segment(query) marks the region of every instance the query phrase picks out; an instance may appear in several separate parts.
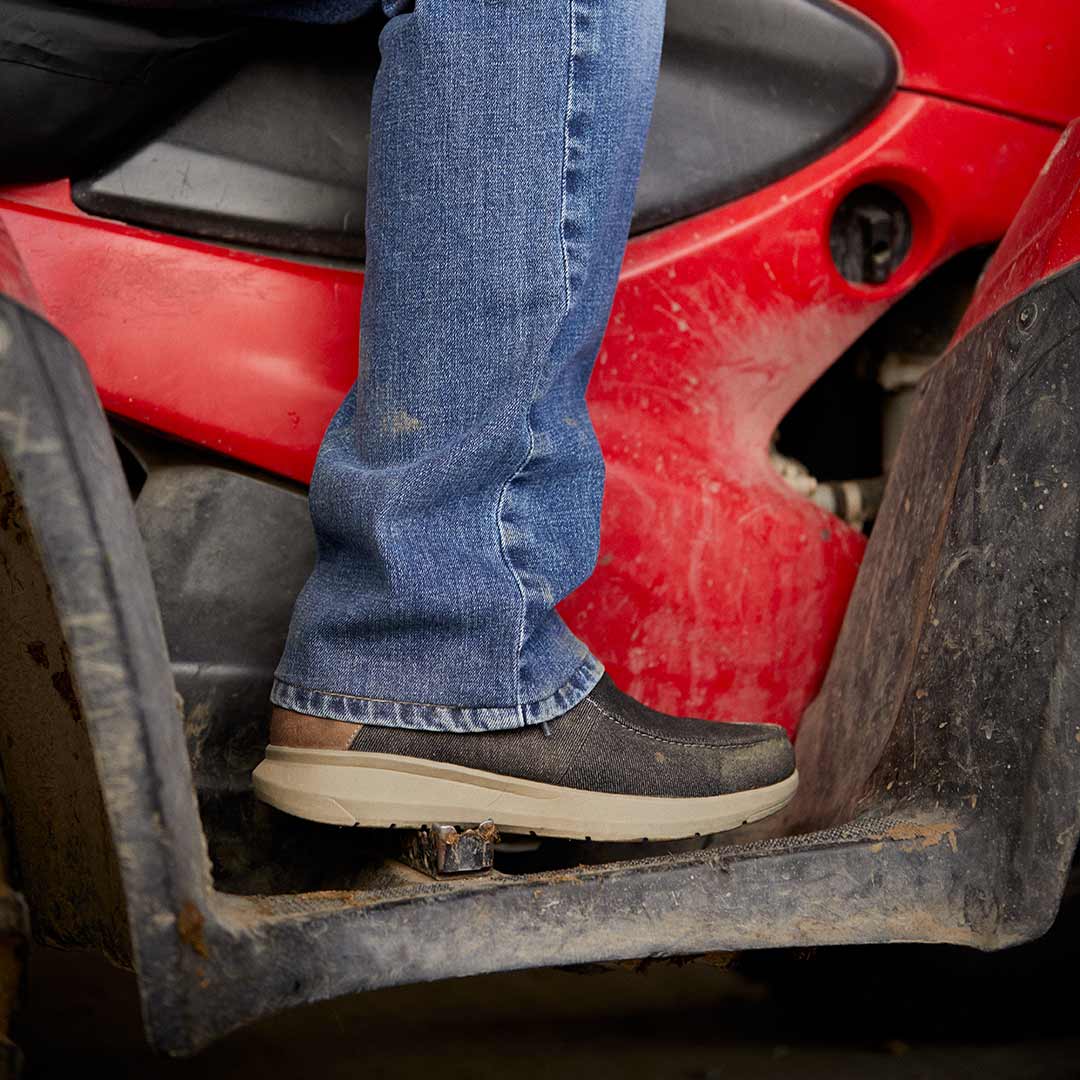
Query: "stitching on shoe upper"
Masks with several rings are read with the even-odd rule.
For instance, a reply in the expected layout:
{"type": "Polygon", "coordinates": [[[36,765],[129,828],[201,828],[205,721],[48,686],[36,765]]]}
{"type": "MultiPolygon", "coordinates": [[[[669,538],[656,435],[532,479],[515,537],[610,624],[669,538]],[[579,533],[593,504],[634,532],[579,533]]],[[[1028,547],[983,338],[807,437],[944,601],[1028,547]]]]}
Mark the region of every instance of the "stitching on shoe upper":
{"type": "MultiPolygon", "coordinates": [[[[594,717],[592,722],[584,725],[585,730],[579,742],[572,752],[568,757],[566,765],[555,782],[558,786],[562,786],[564,780],[577,760],[578,756],[581,752],[582,748],[596,726],[596,721],[594,717]]],[[[595,706],[602,712],[605,712],[599,705],[595,706]]],[[[587,696],[583,701],[588,701],[590,700],[587,696]]],[[[596,705],[595,701],[589,703],[596,705]]],[[[563,714],[564,717],[569,714],[563,714]]]]}
{"type": "MultiPolygon", "coordinates": [[[[653,734],[642,730],[627,722],[619,719],[597,702],[590,698],[591,703],[613,722],[643,737],[673,745],[693,746],[721,750],[729,747],[704,742],[681,740],[653,734]]],[[[738,746],[749,746],[770,740],[772,736],[766,735],[747,742],[734,744],[738,746]]]]}

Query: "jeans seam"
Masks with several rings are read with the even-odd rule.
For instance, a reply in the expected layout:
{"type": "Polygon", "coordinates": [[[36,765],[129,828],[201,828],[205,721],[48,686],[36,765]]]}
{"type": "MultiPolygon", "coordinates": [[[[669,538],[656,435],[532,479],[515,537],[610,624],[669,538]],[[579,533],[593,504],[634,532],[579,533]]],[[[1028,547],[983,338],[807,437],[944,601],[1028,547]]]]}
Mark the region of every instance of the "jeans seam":
{"type": "Polygon", "coordinates": [[[569,246],[567,242],[567,224],[569,195],[568,188],[568,178],[570,170],[571,139],[570,130],[574,101],[574,70],[576,46],[576,13],[575,0],[567,0],[569,43],[566,79],[566,101],[563,130],[563,156],[560,201],[560,224],[559,229],[564,291],[564,314],[569,313],[571,302],[571,276],[569,246]]]}
{"type": "Polygon", "coordinates": [[[509,556],[504,535],[503,510],[511,484],[520,476],[532,457],[534,448],[534,436],[529,415],[531,408],[531,402],[524,418],[528,435],[528,447],[524,457],[515,470],[503,484],[496,508],[496,523],[501,557],[517,588],[520,601],[520,614],[518,622],[517,640],[514,655],[514,697],[523,725],[525,721],[525,704],[522,700],[521,685],[521,656],[523,651],[527,612],[527,601],[524,585],[509,556]]]}
{"type": "MultiPolygon", "coordinates": [[[[521,663],[527,624],[528,602],[525,587],[510,557],[505,540],[503,514],[510,487],[521,475],[535,453],[535,435],[531,422],[531,413],[540,372],[538,364],[532,381],[525,418],[528,441],[526,454],[515,470],[502,486],[496,508],[496,523],[501,557],[517,588],[521,606],[514,660],[514,693],[523,725],[525,721],[525,704],[522,700],[521,663]]],[[[563,128],[563,154],[560,189],[559,238],[564,295],[562,317],[569,313],[571,301],[571,276],[569,248],[567,240],[568,180],[571,148],[570,127],[573,109],[574,69],[576,45],[576,17],[575,0],[568,0],[567,5],[569,43],[566,74],[566,99],[563,128]]],[[[558,336],[557,326],[552,341],[558,336]]]]}
{"type": "Polygon", "coordinates": [[[524,703],[516,702],[512,705],[466,705],[383,698],[304,686],[274,674],[274,683],[305,693],[375,704],[398,705],[466,712],[478,710],[504,711],[514,708],[523,719],[525,709],[542,704],[571,687],[586,668],[598,663],[592,655],[588,654],[559,686],[554,690],[540,698],[524,703]]]}
{"type": "Polygon", "coordinates": [[[280,677],[275,675],[275,681],[283,685],[305,693],[314,693],[326,696],[379,704],[404,705],[432,708],[474,708],[470,706],[457,706],[434,702],[417,701],[409,699],[397,699],[383,698],[367,695],[360,695],[337,691],[305,686],[280,677]]]}

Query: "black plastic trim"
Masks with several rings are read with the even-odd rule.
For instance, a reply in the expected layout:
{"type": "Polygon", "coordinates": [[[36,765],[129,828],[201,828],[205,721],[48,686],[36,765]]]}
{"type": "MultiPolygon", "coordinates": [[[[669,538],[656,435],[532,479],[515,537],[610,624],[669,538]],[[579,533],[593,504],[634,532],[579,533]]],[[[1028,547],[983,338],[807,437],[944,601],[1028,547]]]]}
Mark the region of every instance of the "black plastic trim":
{"type": "MultiPolygon", "coordinates": [[[[330,31],[313,27],[261,32],[257,50],[235,74],[149,142],[138,143],[103,171],[81,177],[73,184],[73,200],[87,212],[180,233],[303,254],[362,259],[370,96],[377,63],[374,26],[363,21],[330,31]]],[[[899,69],[892,45],[870,22],[826,0],[670,0],[658,89],[632,225],[636,234],[744,196],[814,160],[865,124],[894,93],[899,69]]]]}

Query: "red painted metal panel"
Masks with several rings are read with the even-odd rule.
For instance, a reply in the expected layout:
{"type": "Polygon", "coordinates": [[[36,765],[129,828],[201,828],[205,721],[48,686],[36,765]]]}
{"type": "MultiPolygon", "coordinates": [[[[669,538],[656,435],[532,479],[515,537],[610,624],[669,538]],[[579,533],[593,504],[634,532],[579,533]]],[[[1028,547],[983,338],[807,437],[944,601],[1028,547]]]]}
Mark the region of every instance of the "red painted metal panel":
{"type": "Polygon", "coordinates": [[[20,258],[12,238],[0,219],[0,295],[6,296],[39,313],[41,312],[40,302],[34,290],[28,274],[20,258]]]}
{"type": "MultiPolygon", "coordinates": [[[[1002,235],[1057,136],[1047,127],[940,100],[901,92],[867,128],[826,158],[755,195],[632,241],[589,398],[609,468],[600,562],[594,577],[563,606],[569,621],[605,660],[622,686],[657,707],[715,717],[778,721],[792,730],[825,671],[863,548],[861,535],[787,489],[770,470],[766,448],[777,422],[817,376],[906,289],[949,254],[1002,235]],[[866,181],[890,185],[906,198],[914,219],[914,245],[897,274],[883,287],[855,287],[836,274],[827,249],[831,212],[848,191],[866,181]]],[[[287,476],[306,481],[325,423],[355,375],[361,274],[221,248],[87,217],[73,207],[62,184],[5,192],[0,209],[51,317],[85,355],[107,409],[287,476]]]]}
{"type": "Polygon", "coordinates": [[[1080,11],[1075,0],[848,0],[850,6],[864,13],[892,38],[902,58],[902,84],[907,88],[937,94],[1063,126],[1080,114],[1080,79],[1076,76],[1080,53],[1080,11]]]}
{"type": "Polygon", "coordinates": [[[1080,121],[1076,121],[1064,133],[983,275],[977,292],[957,332],[957,340],[984,319],[1041,280],[1080,260],[1080,121]]]}
{"type": "Polygon", "coordinates": [[[610,470],[598,572],[564,606],[571,623],[608,658],[617,681],[659,707],[725,718],[778,720],[793,729],[827,666],[862,549],[862,537],[786,489],[766,461],[769,438],[786,411],[808,386],[895,298],[943,257],[1003,234],[1056,137],[1051,130],[937,100],[901,95],[872,126],[842,149],[792,178],[740,202],[634,242],[629,250],[611,324],[589,394],[610,470]],[[836,274],[825,243],[832,210],[852,187],[870,181],[886,183],[904,194],[915,218],[913,250],[895,278],[882,288],[853,287],[836,274]]]}
{"type": "Polygon", "coordinates": [[[15,192],[19,204],[0,198],[0,219],[9,225],[54,323],[73,341],[87,361],[106,410],[306,483],[327,421],[355,376],[362,274],[257,256],[87,217],[71,203],[65,182],[15,192]]]}

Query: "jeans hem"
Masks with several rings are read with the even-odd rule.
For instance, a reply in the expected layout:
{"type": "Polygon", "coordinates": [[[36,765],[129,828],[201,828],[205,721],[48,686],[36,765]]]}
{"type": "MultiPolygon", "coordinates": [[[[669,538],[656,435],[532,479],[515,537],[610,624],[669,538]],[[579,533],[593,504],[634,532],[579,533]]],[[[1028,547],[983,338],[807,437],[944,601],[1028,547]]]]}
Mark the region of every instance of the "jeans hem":
{"type": "Polygon", "coordinates": [[[515,729],[552,720],[570,710],[592,691],[604,673],[603,664],[590,654],[565,683],[551,694],[534,702],[510,706],[462,706],[394,701],[304,688],[275,677],[270,697],[274,705],[300,713],[353,723],[431,731],[462,733],[515,729]]]}

